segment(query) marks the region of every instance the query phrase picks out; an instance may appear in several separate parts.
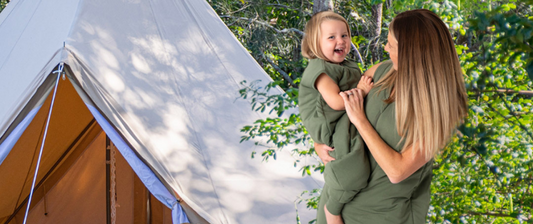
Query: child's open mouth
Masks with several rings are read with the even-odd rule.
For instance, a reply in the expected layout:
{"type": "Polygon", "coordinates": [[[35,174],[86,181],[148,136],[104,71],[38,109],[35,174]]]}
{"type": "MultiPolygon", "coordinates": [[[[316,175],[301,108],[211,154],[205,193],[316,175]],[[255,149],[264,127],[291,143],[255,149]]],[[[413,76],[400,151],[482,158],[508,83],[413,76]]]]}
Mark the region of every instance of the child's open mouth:
{"type": "Polygon", "coordinates": [[[340,54],[344,53],[344,49],[334,49],[334,52],[340,54]]]}

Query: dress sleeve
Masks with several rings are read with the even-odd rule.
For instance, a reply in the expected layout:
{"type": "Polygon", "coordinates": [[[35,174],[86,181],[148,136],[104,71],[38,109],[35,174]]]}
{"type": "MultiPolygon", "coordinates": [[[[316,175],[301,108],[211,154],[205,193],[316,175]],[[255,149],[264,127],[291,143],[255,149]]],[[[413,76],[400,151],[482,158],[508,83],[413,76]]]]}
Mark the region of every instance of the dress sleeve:
{"type": "Polygon", "coordinates": [[[333,77],[329,74],[327,74],[325,66],[325,62],[321,59],[311,59],[308,64],[305,70],[301,80],[301,85],[311,88],[312,88],[318,91],[315,84],[317,79],[321,74],[325,74],[331,77],[334,82],[338,84],[338,82],[337,78],[333,77]]]}

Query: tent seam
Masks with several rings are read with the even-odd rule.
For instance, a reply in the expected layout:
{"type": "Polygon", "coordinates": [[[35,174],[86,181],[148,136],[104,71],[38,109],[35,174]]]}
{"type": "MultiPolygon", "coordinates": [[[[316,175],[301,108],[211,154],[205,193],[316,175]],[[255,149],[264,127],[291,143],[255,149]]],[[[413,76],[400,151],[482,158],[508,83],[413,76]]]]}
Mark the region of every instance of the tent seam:
{"type": "MultiPolygon", "coordinates": [[[[39,7],[42,2],[42,0],[40,0],[36,7],[35,8],[30,18],[26,24],[23,30],[17,39],[17,40],[11,49],[9,53],[8,53],[6,58],[10,58],[10,56],[20,40],[21,36],[25,33],[27,28],[29,24],[32,20],[35,14],[35,13],[39,7]]],[[[8,60],[5,60],[0,66],[0,70],[2,69],[5,64],[8,60]]],[[[11,13],[15,8],[10,12],[11,15],[11,13]]],[[[0,25],[4,24],[4,22],[1,24],[0,25]]],[[[7,17],[6,18],[7,20],[7,17]]]]}
{"type": "MultiPolygon", "coordinates": [[[[7,19],[11,14],[17,5],[18,5],[19,1],[23,1],[21,0],[17,1],[11,1],[7,4],[9,5],[10,4],[14,4],[13,6],[13,10],[12,8],[5,17],[7,19]]],[[[5,21],[5,18],[2,22],[1,24],[0,22],[0,30],[5,21]]],[[[3,11],[6,9],[4,8],[2,11],[3,11]]],[[[6,8],[8,7],[6,4],[6,8]]]]}
{"type": "MultiPolygon", "coordinates": [[[[149,1],[150,9],[151,10],[154,21],[156,23],[157,29],[157,33],[158,31],[160,41],[162,41],[164,40],[163,35],[161,32],[161,28],[160,25],[157,20],[155,16],[155,12],[152,5],[152,1],[149,1]]],[[[163,47],[165,49],[165,53],[168,53],[167,47],[164,44],[163,47]]],[[[169,171],[168,171],[165,166],[165,170],[168,175],[171,176],[169,171]]],[[[181,89],[180,91],[179,86],[177,86],[178,90],[178,94],[179,92],[181,96],[181,89]]],[[[160,156],[161,155],[157,154],[158,157],[160,157],[160,156]]],[[[158,158],[160,159],[162,158],[158,158]]]]}
{"type": "MultiPolygon", "coordinates": [[[[216,201],[218,202],[221,212],[225,215],[222,204],[220,201],[220,197],[218,193],[212,178],[210,170],[205,157],[204,150],[199,150],[208,176],[215,195],[216,195],[216,201]]],[[[161,28],[157,19],[155,16],[155,14],[153,6],[153,1],[151,0],[149,1],[151,12],[152,10],[152,15],[157,26],[157,30],[159,35],[159,37],[162,41],[164,39],[161,30],[161,28]]],[[[194,130],[194,135],[198,143],[201,144],[200,138],[199,138],[197,130],[194,130]]],[[[185,109],[187,112],[187,116],[190,121],[194,121],[190,115],[189,110],[186,106],[185,109]]],[[[212,48],[210,43],[206,39],[204,34],[203,29],[200,28],[202,32],[202,35],[210,48],[212,48]]],[[[177,84],[178,92],[182,96],[181,92],[182,92],[178,85],[177,84]]],[[[201,149],[206,147],[204,146],[199,146],[197,146],[201,149]]],[[[167,54],[168,50],[165,46],[164,48],[167,54]]],[[[190,6],[185,2],[185,3],[190,10],[190,6]]],[[[180,97],[179,99],[181,103],[182,102],[180,97]]],[[[218,55],[215,54],[219,60],[218,55]]],[[[195,22],[198,24],[196,20],[195,18],[195,22]]],[[[224,67],[227,70],[224,65],[221,63],[224,67]]],[[[195,128],[195,126],[191,127],[195,128]]],[[[167,172],[169,171],[165,169],[167,172]]],[[[175,4],[174,0],[173,3],[175,4]]],[[[194,19],[194,14],[193,17],[194,19]]],[[[173,175],[168,175],[171,176],[173,175]]],[[[203,217],[206,218],[208,217],[203,217]]]]}
{"type": "MultiPolygon", "coordinates": [[[[216,50],[214,46],[211,42],[206,36],[206,32],[205,31],[198,21],[198,20],[195,15],[196,14],[191,13],[188,11],[193,19],[197,26],[201,31],[202,36],[207,45],[214,54],[220,63],[228,73],[230,73],[229,72],[225,65],[222,61],[218,55],[216,50]]],[[[234,85],[238,88],[240,87],[238,83],[233,77],[234,76],[229,75],[228,77],[232,80],[233,80],[234,85]]],[[[215,11],[215,15],[224,26],[227,27],[225,23],[219,19],[221,18],[216,13],[215,11]]],[[[185,0],[184,3],[190,10],[190,5],[187,0],[185,0]]],[[[234,35],[232,33],[231,36],[232,36],[236,39],[234,35]]],[[[239,40],[236,41],[240,44],[239,40]]],[[[212,9],[210,5],[209,8],[211,8],[212,9]]]]}

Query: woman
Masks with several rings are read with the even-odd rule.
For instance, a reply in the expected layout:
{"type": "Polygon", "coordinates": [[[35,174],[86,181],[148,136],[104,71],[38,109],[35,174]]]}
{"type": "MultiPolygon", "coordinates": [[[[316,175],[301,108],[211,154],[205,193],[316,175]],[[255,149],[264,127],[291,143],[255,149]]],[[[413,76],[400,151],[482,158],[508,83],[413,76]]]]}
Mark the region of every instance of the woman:
{"type": "MultiPolygon", "coordinates": [[[[388,43],[384,49],[389,52],[391,60],[376,65],[365,72],[366,76],[373,77],[375,85],[364,101],[360,90],[351,90],[340,93],[345,103],[348,116],[359,132],[369,151],[370,168],[371,172],[367,186],[349,202],[345,206],[339,216],[331,215],[323,202],[327,200],[328,194],[322,194],[319,206],[318,223],[325,223],[320,218],[324,213],[328,223],[424,223],[430,201],[430,187],[432,171],[432,159],[449,141],[456,127],[467,113],[467,100],[462,73],[452,38],[446,26],[437,15],[428,10],[421,9],[404,12],[395,17],[389,27],[388,43]]],[[[342,172],[337,169],[334,159],[327,154],[334,149],[320,144],[315,144],[318,155],[326,164],[325,175],[335,172],[337,179],[350,178],[349,173],[339,177],[342,172]]]]}

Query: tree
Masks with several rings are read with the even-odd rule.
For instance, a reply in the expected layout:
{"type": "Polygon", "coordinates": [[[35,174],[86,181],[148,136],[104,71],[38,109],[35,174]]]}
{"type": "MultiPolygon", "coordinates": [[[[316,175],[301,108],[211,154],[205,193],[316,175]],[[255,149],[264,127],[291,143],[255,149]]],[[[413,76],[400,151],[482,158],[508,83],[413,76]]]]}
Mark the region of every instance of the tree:
{"type": "Polygon", "coordinates": [[[0,0],[0,12],[5,8],[10,1],[11,0],[0,0]]]}
{"type": "MultiPolygon", "coordinates": [[[[374,37],[379,37],[381,34],[382,25],[383,9],[383,4],[384,3],[380,2],[372,5],[372,22],[374,26],[373,33],[374,37]]],[[[372,59],[373,62],[379,62],[381,58],[382,52],[379,45],[379,39],[376,39],[375,43],[373,44],[372,59]]]]}
{"type": "Polygon", "coordinates": [[[333,2],[330,0],[318,0],[313,2],[313,14],[324,11],[331,10],[333,9],[333,2]]]}

